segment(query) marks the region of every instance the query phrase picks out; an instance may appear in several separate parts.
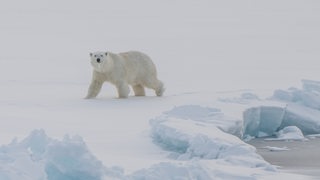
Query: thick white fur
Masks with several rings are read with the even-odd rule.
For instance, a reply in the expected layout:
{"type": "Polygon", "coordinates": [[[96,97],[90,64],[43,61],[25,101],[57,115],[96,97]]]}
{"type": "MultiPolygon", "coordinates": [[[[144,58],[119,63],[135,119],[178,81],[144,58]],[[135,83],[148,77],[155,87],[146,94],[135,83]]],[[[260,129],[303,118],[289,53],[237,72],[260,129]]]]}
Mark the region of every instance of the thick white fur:
{"type": "Polygon", "coordinates": [[[92,81],[89,88],[86,98],[95,98],[100,91],[103,83],[107,81],[115,85],[118,91],[119,98],[127,98],[130,91],[129,86],[130,84],[133,89],[136,96],[145,96],[145,92],[144,87],[154,89],[157,96],[162,96],[164,89],[163,84],[157,77],[157,73],[156,68],[154,64],[150,58],[145,54],[140,52],[134,51],[125,52],[117,54],[109,52],[96,52],[90,54],[91,58],[91,63],[93,67],[93,72],[92,81]]]}

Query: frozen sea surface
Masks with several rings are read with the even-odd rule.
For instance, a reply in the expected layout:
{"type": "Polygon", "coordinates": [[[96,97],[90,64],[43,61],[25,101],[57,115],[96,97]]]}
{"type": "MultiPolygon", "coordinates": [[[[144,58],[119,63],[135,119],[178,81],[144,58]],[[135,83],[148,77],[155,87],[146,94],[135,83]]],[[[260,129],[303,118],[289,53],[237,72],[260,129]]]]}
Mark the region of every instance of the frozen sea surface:
{"type": "Polygon", "coordinates": [[[319,84],[316,80],[320,77],[318,65],[320,54],[318,46],[320,40],[320,5],[318,1],[307,2],[295,0],[246,1],[166,0],[155,2],[145,0],[129,1],[103,0],[83,1],[65,1],[19,0],[3,2],[0,7],[0,82],[1,86],[0,101],[0,138],[1,150],[0,177],[5,180],[52,179],[143,179],[171,178],[182,179],[290,179],[302,177],[281,172],[255,152],[255,148],[242,141],[243,138],[250,139],[258,137],[274,138],[289,125],[299,129],[304,136],[319,132],[319,84]],[[107,83],[97,98],[92,100],[84,100],[91,77],[89,52],[105,50],[116,52],[135,50],[143,51],[151,57],[158,68],[159,77],[165,84],[167,89],[163,98],[154,97],[153,91],[147,90],[147,97],[133,97],[131,92],[129,99],[116,99],[116,89],[107,83]],[[300,79],[304,79],[303,84],[300,89],[300,79]]]}

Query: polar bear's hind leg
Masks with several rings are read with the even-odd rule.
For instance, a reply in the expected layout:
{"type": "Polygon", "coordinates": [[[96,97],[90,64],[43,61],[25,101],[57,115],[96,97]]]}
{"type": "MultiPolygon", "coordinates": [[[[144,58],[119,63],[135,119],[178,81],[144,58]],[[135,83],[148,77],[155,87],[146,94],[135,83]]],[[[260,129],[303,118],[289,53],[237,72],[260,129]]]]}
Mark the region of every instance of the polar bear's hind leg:
{"type": "Polygon", "coordinates": [[[132,87],[135,94],[135,96],[145,96],[145,90],[143,86],[141,85],[136,85],[132,86],[132,87]]]}
{"type": "Polygon", "coordinates": [[[154,80],[150,82],[145,84],[145,86],[149,88],[154,90],[157,96],[162,96],[165,90],[163,83],[159,80],[158,79],[154,79],[154,80]]]}
{"type": "Polygon", "coordinates": [[[156,87],[155,90],[157,96],[162,96],[165,90],[163,83],[159,80],[158,79],[156,84],[158,84],[154,87],[156,87]]]}
{"type": "Polygon", "coordinates": [[[127,98],[130,91],[128,84],[124,83],[120,83],[122,84],[117,85],[118,94],[119,98],[127,98]]]}

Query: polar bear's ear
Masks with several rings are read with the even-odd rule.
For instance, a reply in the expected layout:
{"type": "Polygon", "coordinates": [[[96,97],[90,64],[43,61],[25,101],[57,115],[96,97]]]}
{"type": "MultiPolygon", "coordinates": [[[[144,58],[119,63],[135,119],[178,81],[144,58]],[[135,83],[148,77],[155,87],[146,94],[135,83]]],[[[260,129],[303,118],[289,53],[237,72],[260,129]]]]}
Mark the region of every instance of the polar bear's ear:
{"type": "Polygon", "coordinates": [[[106,51],[105,55],[107,56],[108,54],[106,51]]]}
{"type": "Polygon", "coordinates": [[[90,53],[90,57],[92,57],[93,53],[90,53]]]}

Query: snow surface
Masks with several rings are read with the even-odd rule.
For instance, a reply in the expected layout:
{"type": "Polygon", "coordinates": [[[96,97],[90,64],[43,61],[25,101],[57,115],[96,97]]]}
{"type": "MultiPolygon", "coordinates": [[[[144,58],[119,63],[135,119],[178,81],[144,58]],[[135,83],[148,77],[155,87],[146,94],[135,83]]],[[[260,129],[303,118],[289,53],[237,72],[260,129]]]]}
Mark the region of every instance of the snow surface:
{"type": "Polygon", "coordinates": [[[79,179],[87,177],[93,179],[280,179],[290,179],[301,177],[294,174],[281,173],[255,153],[255,149],[240,140],[245,137],[276,135],[278,131],[289,126],[296,126],[305,135],[319,133],[319,84],[316,80],[320,77],[318,67],[320,52],[317,47],[320,37],[320,5],[318,1],[305,2],[293,0],[277,1],[209,1],[205,0],[149,1],[145,0],[129,1],[104,0],[82,1],[65,1],[20,0],[2,3],[0,7],[0,82],[1,86],[0,101],[0,143],[4,145],[0,149],[0,179],[8,180],[25,179],[79,179]],[[158,68],[159,77],[168,88],[163,98],[154,97],[152,90],[147,92],[148,97],[131,97],[127,99],[117,99],[114,87],[106,84],[96,100],[83,100],[92,76],[88,53],[99,50],[118,52],[130,50],[140,50],[151,56],[158,68]],[[297,87],[287,90],[278,90],[271,98],[266,100],[275,89],[283,89],[291,86],[297,87]],[[299,79],[314,79],[303,81],[303,88],[299,89],[299,79]]]}

